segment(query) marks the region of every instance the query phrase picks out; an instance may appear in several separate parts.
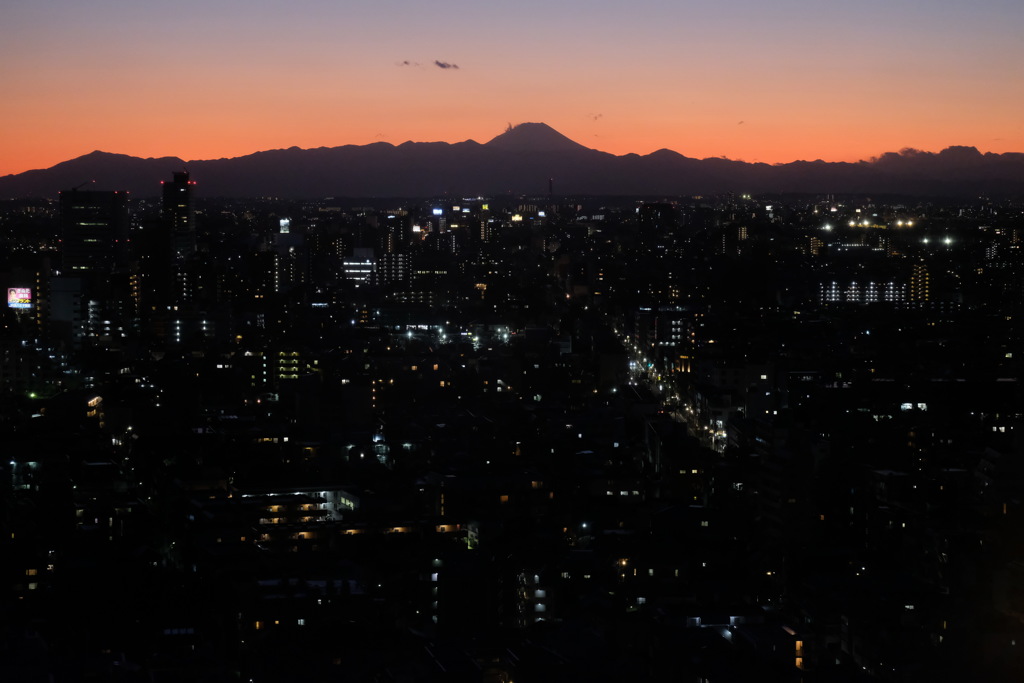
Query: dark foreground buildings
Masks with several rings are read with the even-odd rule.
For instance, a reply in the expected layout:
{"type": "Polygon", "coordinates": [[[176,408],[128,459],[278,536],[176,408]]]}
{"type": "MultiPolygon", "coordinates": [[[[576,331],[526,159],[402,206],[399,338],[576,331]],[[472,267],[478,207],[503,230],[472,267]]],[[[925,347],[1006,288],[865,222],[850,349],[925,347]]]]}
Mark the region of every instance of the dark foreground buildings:
{"type": "Polygon", "coordinates": [[[1022,208],[983,200],[954,204],[823,197],[629,199],[512,197],[398,201],[203,201],[187,174],[177,172],[156,199],[76,189],[50,200],[2,205],[0,285],[10,291],[0,326],[0,554],[3,558],[0,680],[406,681],[823,681],[1018,680],[1024,667],[1021,423],[1022,208]]]}
{"type": "Polygon", "coordinates": [[[60,194],[61,248],[63,266],[68,275],[78,275],[107,274],[125,266],[127,261],[129,229],[128,193],[116,191],[86,191],[74,189],[60,194]]]}

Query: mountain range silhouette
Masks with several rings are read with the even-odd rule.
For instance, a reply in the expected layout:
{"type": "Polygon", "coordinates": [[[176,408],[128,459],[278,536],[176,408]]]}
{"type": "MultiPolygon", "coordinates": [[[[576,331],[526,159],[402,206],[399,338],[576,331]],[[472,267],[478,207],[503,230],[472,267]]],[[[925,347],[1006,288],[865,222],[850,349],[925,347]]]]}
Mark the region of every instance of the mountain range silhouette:
{"type": "Polygon", "coordinates": [[[646,155],[615,155],[585,147],[543,123],[521,123],[482,144],[472,140],[455,143],[433,142],[377,143],[301,149],[297,147],[259,152],[239,157],[210,160],[184,160],[177,157],[143,158],[97,151],[42,169],[0,177],[0,198],[55,197],[57,193],[93,180],[88,188],[126,190],[141,197],[158,195],[160,182],[186,166],[203,196],[309,198],[336,196],[361,197],[469,196],[505,194],[547,194],[551,183],[555,194],[684,196],[727,192],[774,193],[890,194],[943,197],[1024,196],[1024,153],[983,154],[973,147],[953,146],[936,153],[907,149],[860,162],[797,161],[773,165],[716,158],[694,159],[665,148],[646,155]]]}

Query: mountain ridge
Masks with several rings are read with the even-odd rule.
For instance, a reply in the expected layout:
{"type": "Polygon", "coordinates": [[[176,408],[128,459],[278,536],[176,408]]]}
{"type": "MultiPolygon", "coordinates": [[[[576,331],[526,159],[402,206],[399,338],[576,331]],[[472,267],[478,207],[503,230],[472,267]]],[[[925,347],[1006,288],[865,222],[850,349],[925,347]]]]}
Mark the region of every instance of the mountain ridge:
{"type": "Polygon", "coordinates": [[[204,196],[310,198],[328,196],[428,196],[445,194],[488,195],[507,193],[544,194],[552,181],[556,194],[650,194],[681,195],[735,192],[875,193],[945,196],[1024,196],[1024,153],[983,153],[973,146],[953,145],[936,153],[908,148],[856,162],[796,161],[778,164],[739,161],[716,156],[698,160],[664,147],[648,154],[615,155],[586,147],[544,123],[525,123],[510,127],[484,144],[471,139],[456,143],[407,141],[397,145],[385,142],[302,149],[298,147],[264,150],[237,157],[187,161],[175,156],[143,158],[99,150],[40,169],[0,177],[0,198],[53,197],[60,191],[92,181],[92,189],[122,189],[144,196],[158,195],[160,182],[169,178],[172,172],[188,167],[204,196]]]}

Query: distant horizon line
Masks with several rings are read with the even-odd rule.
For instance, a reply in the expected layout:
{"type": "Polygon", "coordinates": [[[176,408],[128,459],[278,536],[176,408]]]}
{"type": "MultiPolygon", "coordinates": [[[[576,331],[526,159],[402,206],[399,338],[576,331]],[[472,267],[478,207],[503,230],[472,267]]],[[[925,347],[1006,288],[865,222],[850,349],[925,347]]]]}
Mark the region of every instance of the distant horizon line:
{"type": "Polygon", "coordinates": [[[409,144],[437,144],[456,145],[470,143],[484,146],[523,126],[541,126],[582,148],[616,157],[634,156],[645,157],[661,152],[670,152],[686,158],[702,161],[715,160],[770,166],[783,166],[796,163],[869,164],[891,156],[905,157],[920,155],[939,155],[950,150],[971,150],[981,156],[991,156],[1020,155],[1024,152],[999,152],[983,151],[975,145],[950,144],[937,151],[933,151],[907,146],[852,161],[802,158],[773,162],[736,158],[724,155],[698,157],[664,146],[647,153],[629,152],[618,154],[591,147],[572,139],[543,122],[523,122],[509,126],[500,134],[483,143],[472,138],[451,142],[443,140],[416,140],[408,139],[397,143],[384,140],[376,140],[364,143],[344,143],[336,145],[323,145],[304,147],[297,145],[274,147],[256,150],[233,156],[212,156],[188,159],[177,155],[144,156],[127,152],[114,152],[96,148],[90,151],[66,158],[47,166],[28,168],[21,171],[6,173],[0,177],[8,177],[36,171],[45,171],[59,165],[95,154],[104,154],[146,160],[173,159],[188,163],[196,163],[238,159],[258,154],[295,150],[304,151],[385,145],[397,148],[409,144]]]}

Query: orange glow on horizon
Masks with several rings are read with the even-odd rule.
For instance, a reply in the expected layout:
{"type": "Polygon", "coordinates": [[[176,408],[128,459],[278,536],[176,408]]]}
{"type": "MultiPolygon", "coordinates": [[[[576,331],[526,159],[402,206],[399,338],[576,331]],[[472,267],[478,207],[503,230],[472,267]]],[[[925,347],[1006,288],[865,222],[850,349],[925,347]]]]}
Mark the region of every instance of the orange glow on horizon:
{"type": "MultiPolygon", "coordinates": [[[[171,135],[155,135],[140,127],[105,131],[86,126],[48,135],[43,140],[23,139],[8,142],[0,164],[0,176],[47,168],[97,150],[140,157],[178,157],[185,161],[238,157],[262,151],[292,147],[313,148],[386,142],[397,145],[407,141],[455,143],[470,139],[484,143],[503,132],[506,124],[491,120],[458,130],[458,126],[422,124],[409,127],[404,134],[370,133],[380,127],[377,119],[364,122],[348,121],[342,133],[332,127],[293,129],[286,125],[275,131],[273,123],[257,122],[232,126],[230,121],[218,119],[208,131],[190,130],[171,135]]],[[[856,162],[910,147],[933,153],[954,145],[976,146],[982,153],[1016,152],[1024,148],[1022,141],[995,141],[987,146],[976,141],[986,135],[980,130],[949,139],[943,130],[923,127],[904,133],[881,130],[872,135],[803,128],[796,130],[744,121],[709,126],[710,130],[698,136],[665,126],[614,126],[608,123],[599,128],[585,124],[549,125],[584,146],[617,155],[646,154],[665,148],[691,158],[723,157],[741,161],[774,164],[798,161],[856,162]]],[[[164,130],[172,122],[160,122],[156,127],[164,130]]],[[[542,117],[535,116],[524,120],[543,121],[542,117]]]]}
{"type": "Polygon", "coordinates": [[[55,2],[14,4],[0,28],[0,56],[4,61],[4,106],[0,111],[0,175],[48,167],[96,150],[142,157],[175,156],[188,161],[241,156],[268,149],[414,141],[486,141],[501,133],[509,122],[543,122],[584,146],[616,154],[647,154],[664,147],[693,158],[722,157],[775,164],[797,160],[856,161],[911,147],[934,153],[953,145],[973,146],[984,152],[1024,152],[1024,89],[1019,87],[1024,45],[1017,35],[1023,4],[935,7],[920,0],[897,3],[883,17],[868,2],[807,8],[801,3],[769,7],[751,0],[736,0],[696,8],[638,0],[628,5],[523,0],[524,6],[477,3],[447,8],[409,4],[398,22],[388,2],[356,7],[304,0],[268,5],[257,13],[236,0],[212,4],[188,0],[178,13],[157,5],[55,2]]]}

